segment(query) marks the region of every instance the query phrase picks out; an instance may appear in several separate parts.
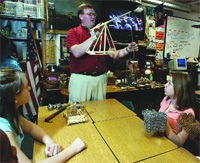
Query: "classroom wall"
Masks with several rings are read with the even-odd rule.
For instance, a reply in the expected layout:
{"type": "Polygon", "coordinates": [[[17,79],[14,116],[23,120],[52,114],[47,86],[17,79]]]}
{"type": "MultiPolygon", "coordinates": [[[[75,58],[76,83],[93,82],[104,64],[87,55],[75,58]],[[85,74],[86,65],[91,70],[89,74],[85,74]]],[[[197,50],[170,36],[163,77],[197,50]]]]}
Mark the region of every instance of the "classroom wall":
{"type": "Polygon", "coordinates": [[[189,19],[180,18],[178,17],[174,17],[168,16],[166,26],[165,50],[164,55],[166,59],[168,53],[178,53],[179,56],[188,58],[192,56],[194,57],[198,57],[199,53],[200,33],[200,29],[192,27],[192,25],[197,25],[197,22],[189,19]]]}
{"type": "MultiPolygon", "coordinates": [[[[173,9],[167,8],[165,6],[166,11],[167,10],[173,11],[173,16],[177,17],[181,17],[182,18],[195,20],[200,21],[200,19],[197,17],[200,17],[200,10],[199,8],[199,12],[194,12],[194,11],[187,13],[189,12],[185,12],[173,9]]],[[[56,53],[56,65],[59,65],[60,53],[60,49],[57,47],[60,47],[60,38],[61,36],[65,36],[67,35],[59,34],[53,37],[55,38],[52,39],[55,39],[56,51],[55,49],[56,53]]],[[[156,7],[156,5],[154,5],[146,3],[142,3],[143,5],[148,6],[156,7]]],[[[49,37],[50,38],[51,38],[51,34],[47,34],[47,41],[49,37]]],[[[160,52],[161,56],[161,60],[162,58],[163,60],[162,55],[164,53],[160,52]]],[[[162,31],[164,30],[162,29],[158,29],[162,31]]],[[[199,45],[200,47],[200,42],[199,45]]]]}
{"type": "MultiPolygon", "coordinates": [[[[163,25],[164,26],[155,27],[155,23],[154,16],[151,16],[151,12],[148,11],[152,8],[156,7],[156,5],[144,4],[143,5],[147,6],[149,10],[148,10],[146,18],[148,25],[149,30],[149,34],[150,44],[147,46],[150,48],[156,48],[157,52],[157,58],[161,59],[162,61],[163,57],[163,52],[164,50],[162,48],[165,48],[165,57],[166,57],[166,53],[168,49],[169,51],[169,47],[168,45],[166,49],[166,46],[164,47],[164,44],[165,38],[161,39],[161,36],[164,36],[165,30],[165,26],[163,25]]],[[[173,12],[173,17],[178,17],[182,18],[183,21],[181,22],[186,22],[185,26],[179,26],[184,28],[187,26],[187,30],[185,32],[187,35],[187,32],[193,33],[194,31],[196,39],[191,41],[189,40],[185,40],[185,42],[188,41],[188,44],[192,44],[188,47],[185,48],[189,49],[192,48],[195,52],[195,56],[198,57],[199,53],[198,49],[199,47],[200,41],[195,42],[195,40],[199,40],[200,35],[198,34],[199,29],[193,28],[190,26],[191,24],[189,20],[195,20],[191,22],[195,22],[198,19],[200,12],[191,12],[189,13],[181,11],[175,10],[174,10],[164,7],[165,10],[167,10],[167,12],[165,12],[171,16],[173,12]],[[188,24],[187,24],[187,20],[188,20],[188,24]],[[171,12],[170,14],[169,9],[171,12]]],[[[177,49],[179,49],[180,50],[175,50],[180,53],[179,54],[181,57],[183,55],[182,52],[185,52],[184,55],[186,55],[186,57],[190,57],[192,53],[191,54],[187,53],[183,50],[180,49],[175,47],[174,50],[177,49]]],[[[175,43],[175,45],[180,43],[180,41],[177,35],[177,38],[174,38],[173,42],[175,43]],[[176,44],[174,41],[175,41],[177,41],[175,40],[178,39],[176,44]]],[[[173,28],[177,28],[176,27],[175,23],[173,28]]],[[[183,42],[182,37],[181,35],[181,41],[183,42]]],[[[186,39],[187,39],[187,37],[183,38],[186,39]]],[[[169,38],[168,36],[168,40],[169,42],[169,38]]]]}
{"type": "MultiPolygon", "coordinates": [[[[198,24],[200,24],[200,10],[199,8],[199,12],[195,12],[193,11],[189,13],[184,12],[180,11],[176,11],[178,10],[174,11],[174,15],[175,17],[179,17],[187,19],[195,20],[199,22],[198,24]]],[[[200,41],[199,44],[199,51],[198,58],[200,58],[200,41]]]]}
{"type": "MultiPolygon", "coordinates": [[[[199,16],[200,18],[200,8],[198,12],[196,11],[186,12],[173,9],[166,7],[163,8],[166,10],[174,11],[173,12],[173,16],[178,17],[184,18],[186,19],[190,19],[198,21],[200,21],[199,16]]],[[[143,5],[148,6],[156,7],[158,5],[156,5],[145,3],[142,2],[143,5]]]]}
{"type": "Polygon", "coordinates": [[[180,17],[188,19],[197,20],[195,21],[200,21],[199,16],[200,18],[200,10],[199,8],[199,12],[195,12],[193,11],[189,13],[176,10],[175,12],[174,10],[174,16],[176,17],[180,17]]]}

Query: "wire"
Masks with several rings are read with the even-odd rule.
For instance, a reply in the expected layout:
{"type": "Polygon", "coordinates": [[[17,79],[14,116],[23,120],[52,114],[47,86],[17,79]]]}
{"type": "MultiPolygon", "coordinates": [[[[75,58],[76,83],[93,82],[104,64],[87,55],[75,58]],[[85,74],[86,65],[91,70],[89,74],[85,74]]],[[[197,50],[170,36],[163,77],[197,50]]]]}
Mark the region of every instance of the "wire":
{"type": "MultiPolygon", "coordinates": [[[[131,40],[133,43],[133,30],[132,32],[133,28],[132,26],[131,31],[131,40]]],[[[133,51],[133,56],[132,60],[134,60],[135,56],[135,54],[134,47],[132,45],[133,51]]],[[[131,15],[130,16],[131,18],[131,15]]]]}

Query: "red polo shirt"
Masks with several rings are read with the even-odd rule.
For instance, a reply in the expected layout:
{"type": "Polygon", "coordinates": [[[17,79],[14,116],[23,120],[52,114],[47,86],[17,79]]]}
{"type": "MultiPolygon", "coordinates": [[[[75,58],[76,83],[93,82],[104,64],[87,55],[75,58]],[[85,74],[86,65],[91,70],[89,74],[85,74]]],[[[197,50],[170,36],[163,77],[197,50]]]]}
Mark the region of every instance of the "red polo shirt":
{"type": "MultiPolygon", "coordinates": [[[[85,54],[82,56],[76,59],[72,53],[70,53],[71,60],[70,63],[70,69],[71,73],[89,72],[87,73],[95,72],[104,73],[108,71],[108,69],[106,60],[107,56],[105,55],[93,55],[85,54]]],[[[86,40],[91,36],[88,29],[86,28],[81,25],[80,25],[77,27],[73,28],[68,31],[66,39],[66,43],[67,49],[68,49],[74,45],[79,44],[80,44],[86,40]]],[[[99,50],[98,46],[96,46],[95,50],[99,50]]]]}

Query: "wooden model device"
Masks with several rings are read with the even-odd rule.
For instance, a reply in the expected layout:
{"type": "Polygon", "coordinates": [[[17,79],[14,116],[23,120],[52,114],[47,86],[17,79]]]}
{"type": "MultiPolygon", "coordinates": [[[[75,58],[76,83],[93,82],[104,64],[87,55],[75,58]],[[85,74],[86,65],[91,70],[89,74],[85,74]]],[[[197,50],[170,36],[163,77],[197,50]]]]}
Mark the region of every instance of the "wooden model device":
{"type": "Polygon", "coordinates": [[[95,32],[95,30],[100,29],[100,33],[96,41],[94,46],[93,47],[91,51],[90,49],[93,43],[92,42],[86,51],[86,53],[90,54],[91,55],[104,55],[117,54],[117,51],[113,42],[113,40],[111,36],[111,34],[108,28],[107,24],[113,21],[114,20],[131,13],[131,11],[130,11],[126,13],[114,18],[115,19],[112,19],[96,26],[90,30],[95,32]],[[99,41],[100,41],[99,48],[99,50],[97,51],[95,51],[96,46],[99,41]],[[107,51],[106,52],[107,42],[109,47],[107,51]],[[102,46],[102,41],[105,43],[102,46]],[[102,48],[103,46],[103,50],[101,50],[102,48]],[[114,47],[110,46],[113,45],[114,47]],[[103,40],[104,39],[104,42],[103,40]]]}
{"type": "Polygon", "coordinates": [[[81,103],[77,102],[73,102],[72,105],[68,106],[66,109],[67,113],[63,113],[63,116],[66,120],[67,118],[67,124],[69,125],[77,123],[86,122],[87,122],[87,117],[85,117],[84,113],[85,109],[85,105],[84,105],[81,103]]]}

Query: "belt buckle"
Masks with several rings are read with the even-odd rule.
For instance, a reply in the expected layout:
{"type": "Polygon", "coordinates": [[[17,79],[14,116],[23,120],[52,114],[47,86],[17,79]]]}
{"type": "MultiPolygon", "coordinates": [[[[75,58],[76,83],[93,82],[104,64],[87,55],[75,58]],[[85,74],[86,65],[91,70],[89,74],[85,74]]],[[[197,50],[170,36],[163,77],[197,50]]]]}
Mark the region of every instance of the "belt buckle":
{"type": "Polygon", "coordinates": [[[91,75],[93,76],[97,76],[97,72],[92,72],[91,75]]]}

